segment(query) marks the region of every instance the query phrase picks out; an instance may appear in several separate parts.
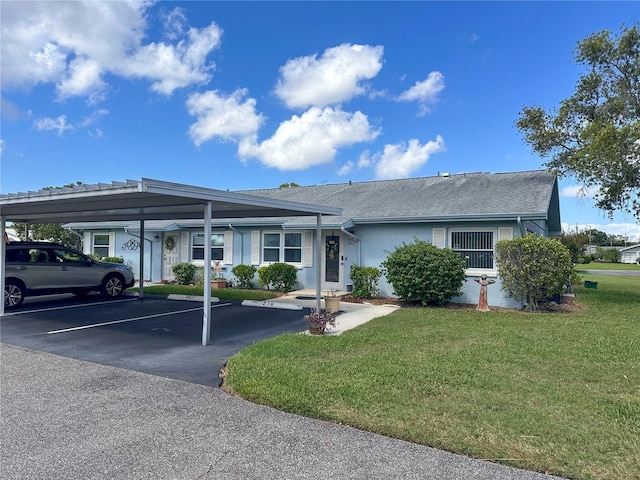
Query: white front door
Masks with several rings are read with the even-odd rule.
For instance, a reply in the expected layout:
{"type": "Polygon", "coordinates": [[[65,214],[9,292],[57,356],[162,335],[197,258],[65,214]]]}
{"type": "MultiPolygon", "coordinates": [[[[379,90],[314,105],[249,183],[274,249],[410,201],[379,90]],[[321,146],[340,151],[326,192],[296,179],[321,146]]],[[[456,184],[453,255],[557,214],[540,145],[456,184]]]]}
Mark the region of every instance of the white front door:
{"type": "Polygon", "coordinates": [[[322,250],[322,283],[321,288],[324,290],[344,290],[343,279],[344,251],[343,241],[343,237],[340,233],[330,232],[323,232],[322,237],[323,241],[322,250]]]}
{"type": "Polygon", "coordinates": [[[163,233],[163,271],[162,280],[174,280],[175,276],[172,268],[178,261],[178,237],[177,233],[173,232],[171,233],[163,233]]]}

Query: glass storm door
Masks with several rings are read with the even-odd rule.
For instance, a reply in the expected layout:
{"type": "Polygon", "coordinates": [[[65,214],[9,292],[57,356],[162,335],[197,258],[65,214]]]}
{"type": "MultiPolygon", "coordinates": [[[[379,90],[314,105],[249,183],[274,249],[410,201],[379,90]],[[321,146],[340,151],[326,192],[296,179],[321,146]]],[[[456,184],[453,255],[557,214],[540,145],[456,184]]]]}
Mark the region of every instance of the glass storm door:
{"type": "Polygon", "coordinates": [[[323,267],[322,278],[322,289],[343,289],[343,254],[341,242],[341,235],[332,234],[323,234],[324,243],[322,269],[323,267]]]}

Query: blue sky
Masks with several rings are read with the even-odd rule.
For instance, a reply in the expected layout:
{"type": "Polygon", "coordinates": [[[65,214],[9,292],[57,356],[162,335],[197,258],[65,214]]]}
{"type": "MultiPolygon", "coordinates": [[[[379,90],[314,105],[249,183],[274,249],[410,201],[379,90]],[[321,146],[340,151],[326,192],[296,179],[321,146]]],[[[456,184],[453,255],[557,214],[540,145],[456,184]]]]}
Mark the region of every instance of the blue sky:
{"type": "MultiPolygon", "coordinates": [[[[540,169],[545,161],[532,153],[513,124],[523,107],[536,104],[550,109],[572,93],[581,69],[571,55],[578,41],[604,29],[617,33],[623,24],[630,26],[640,19],[638,2],[123,2],[59,2],[1,1],[2,95],[0,192],[11,193],[77,182],[92,183],[150,178],[231,190],[277,187],[290,182],[306,185],[483,171],[502,172],[540,169]]],[[[577,194],[581,187],[569,178],[560,180],[562,222],[573,228],[591,227],[640,241],[640,227],[630,214],[617,213],[612,220],[593,207],[592,199],[577,194]]]]}

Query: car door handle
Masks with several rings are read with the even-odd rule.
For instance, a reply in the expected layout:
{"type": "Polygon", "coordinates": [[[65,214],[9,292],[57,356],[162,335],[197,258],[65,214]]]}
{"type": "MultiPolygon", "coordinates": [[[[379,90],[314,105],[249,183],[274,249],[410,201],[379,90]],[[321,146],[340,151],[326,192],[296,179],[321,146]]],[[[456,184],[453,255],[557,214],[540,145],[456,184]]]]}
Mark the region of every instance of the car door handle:
{"type": "Polygon", "coordinates": [[[29,268],[26,266],[18,266],[17,269],[20,270],[26,270],[29,268]]]}
{"type": "Polygon", "coordinates": [[[66,271],[69,269],[65,266],[61,266],[60,269],[62,271],[66,271]]]}

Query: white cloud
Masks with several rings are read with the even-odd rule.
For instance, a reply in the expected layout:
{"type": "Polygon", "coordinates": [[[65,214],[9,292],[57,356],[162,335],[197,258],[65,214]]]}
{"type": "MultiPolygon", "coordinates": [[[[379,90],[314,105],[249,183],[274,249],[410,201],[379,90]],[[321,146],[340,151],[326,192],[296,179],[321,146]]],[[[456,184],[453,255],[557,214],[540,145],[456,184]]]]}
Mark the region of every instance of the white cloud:
{"type": "Polygon", "coordinates": [[[444,75],[437,71],[435,71],[430,73],[424,81],[415,83],[412,87],[401,94],[397,98],[398,101],[417,101],[419,104],[419,116],[423,116],[430,112],[428,104],[434,104],[438,99],[438,94],[445,88],[444,75]]]}
{"type": "Polygon", "coordinates": [[[172,43],[144,43],[147,11],[153,3],[144,1],[76,1],[58,2],[43,1],[39,2],[4,2],[2,8],[3,21],[2,38],[1,78],[3,89],[16,88],[28,89],[38,84],[55,83],[59,97],[84,96],[95,102],[100,99],[106,88],[104,76],[108,73],[129,78],[139,78],[151,81],[153,90],[169,96],[175,89],[192,84],[200,84],[209,80],[214,65],[205,63],[208,54],[219,45],[222,32],[214,22],[202,29],[181,29],[179,15],[174,14],[168,37],[176,40],[172,43]]]}
{"type": "Polygon", "coordinates": [[[361,82],[375,77],[382,67],[383,46],[343,44],[326,50],[319,59],[316,55],[300,57],[289,60],[280,70],[281,77],[276,86],[275,91],[276,95],[283,100],[288,108],[306,108],[310,106],[322,107],[328,105],[339,104],[365,92],[365,88],[361,82]]]}
{"type": "Polygon", "coordinates": [[[562,188],[560,192],[560,196],[564,198],[577,198],[581,199],[588,198],[594,198],[599,190],[599,186],[570,185],[562,188]]]}
{"type": "Polygon", "coordinates": [[[92,104],[98,103],[104,98],[103,94],[106,88],[106,84],[101,79],[102,70],[97,62],[86,58],[82,59],[78,58],[69,63],[68,76],[57,84],[56,88],[61,99],[65,99],[72,96],[87,96],[92,104]]]}
{"type": "Polygon", "coordinates": [[[52,118],[48,117],[40,119],[34,120],[34,128],[39,131],[57,131],[58,136],[63,135],[66,130],[71,130],[74,128],[73,125],[67,124],[66,117],[65,115],[61,115],[56,118],[52,118]]]}
{"type": "Polygon", "coordinates": [[[274,135],[258,145],[253,139],[245,138],[240,144],[238,152],[242,159],[256,158],[269,167],[274,167],[281,170],[302,170],[317,165],[333,162],[338,148],[351,146],[356,143],[373,140],[379,135],[380,131],[372,129],[366,116],[360,112],[351,113],[328,107],[321,109],[313,107],[300,116],[294,116],[289,120],[281,123],[274,135]]]}
{"type": "Polygon", "coordinates": [[[3,155],[6,144],[6,142],[4,140],[0,139],[0,156],[3,155]]]}
{"type": "Polygon", "coordinates": [[[348,174],[352,172],[354,168],[354,162],[350,161],[349,161],[343,165],[338,171],[337,173],[339,176],[343,176],[348,174]]]}
{"type": "Polygon", "coordinates": [[[252,98],[244,99],[247,94],[247,89],[240,89],[228,96],[223,96],[217,91],[210,91],[191,95],[186,102],[187,108],[190,115],[197,117],[197,121],[190,126],[189,134],[194,143],[199,146],[206,141],[216,137],[225,141],[238,140],[244,137],[254,137],[264,120],[263,116],[255,112],[256,100],[252,98]]]}
{"type": "Polygon", "coordinates": [[[379,161],[375,167],[376,177],[380,179],[384,179],[407,178],[429,160],[431,155],[442,151],[446,148],[442,137],[438,135],[435,141],[429,141],[423,145],[416,139],[411,139],[408,144],[401,143],[393,145],[389,144],[385,145],[384,150],[379,161]]]}

